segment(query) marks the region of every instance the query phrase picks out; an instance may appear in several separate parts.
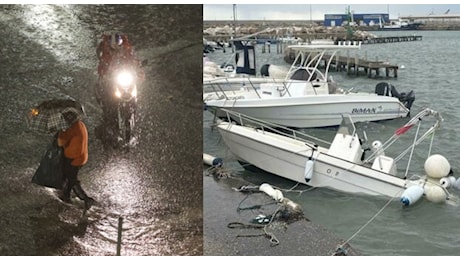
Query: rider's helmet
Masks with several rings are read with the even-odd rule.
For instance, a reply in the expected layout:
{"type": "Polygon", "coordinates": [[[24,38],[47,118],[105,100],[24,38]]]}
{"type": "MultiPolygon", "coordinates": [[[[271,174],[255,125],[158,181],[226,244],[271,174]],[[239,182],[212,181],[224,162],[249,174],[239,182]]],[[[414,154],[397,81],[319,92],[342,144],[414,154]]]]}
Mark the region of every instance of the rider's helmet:
{"type": "Polygon", "coordinates": [[[113,34],[111,36],[110,46],[114,49],[120,47],[122,45],[123,41],[121,34],[117,33],[113,34]]]}

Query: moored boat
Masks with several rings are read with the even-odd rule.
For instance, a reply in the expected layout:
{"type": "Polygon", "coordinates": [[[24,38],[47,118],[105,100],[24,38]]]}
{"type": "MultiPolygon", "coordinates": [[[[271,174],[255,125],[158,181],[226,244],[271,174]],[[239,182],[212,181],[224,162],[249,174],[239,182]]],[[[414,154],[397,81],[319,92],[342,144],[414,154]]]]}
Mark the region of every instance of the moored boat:
{"type": "Polygon", "coordinates": [[[343,121],[331,143],[308,135],[303,132],[297,131],[228,110],[223,110],[229,119],[239,119],[231,122],[218,120],[217,127],[226,145],[243,165],[248,165],[293,181],[314,187],[324,187],[348,193],[357,193],[398,198],[405,205],[412,205],[423,197],[433,202],[445,202],[453,197],[449,189],[456,181],[448,161],[444,156],[437,154],[431,154],[433,141],[430,145],[428,155],[424,166],[425,174],[415,174],[409,175],[410,162],[416,146],[433,135],[440,125],[442,118],[439,113],[428,108],[421,111],[402,127],[396,130],[392,136],[384,143],[377,141],[372,142],[371,152],[366,149],[368,145],[366,135],[358,132],[350,116],[344,116],[343,121]],[[386,153],[388,147],[397,144],[397,140],[402,136],[408,134],[413,126],[416,130],[414,142],[407,148],[402,147],[399,154],[392,156],[386,153]],[[409,156],[407,166],[404,172],[400,171],[396,164],[405,156],[409,156]],[[423,122],[434,122],[422,135],[420,131],[423,117],[423,122]]]}
{"type": "MultiPolygon", "coordinates": [[[[222,77],[203,80],[204,90],[203,99],[206,108],[215,113],[222,108],[234,110],[240,113],[285,126],[290,127],[302,128],[336,126],[340,124],[342,113],[349,113],[355,122],[378,121],[407,117],[415,98],[413,91],[406,93],[399,93],[394,86],[385,82],[377,84],[374,92],[354,92],[337,87],[337,83],[328,75],[329,68],[338,50],[359,49],[360,45],[327,45],[315,44],[311,45],[294,45],[288,47],[297,51],[297,56],[284,78],[262,77],[222,77]],[[327,58],[324,72],[319,69],[320,64],[331,51],[333,53],[327,58]]],[[[242,66],[241,71],[254,72],[255,68],[250,66],[250,62],[239,61],[242,66]]],[[[254,59],[254,55],[248,55],[245,49],[245,54],[239,56],[254,59]]],[[[243,50],[244,45],[240,45],[243,50]]]]}

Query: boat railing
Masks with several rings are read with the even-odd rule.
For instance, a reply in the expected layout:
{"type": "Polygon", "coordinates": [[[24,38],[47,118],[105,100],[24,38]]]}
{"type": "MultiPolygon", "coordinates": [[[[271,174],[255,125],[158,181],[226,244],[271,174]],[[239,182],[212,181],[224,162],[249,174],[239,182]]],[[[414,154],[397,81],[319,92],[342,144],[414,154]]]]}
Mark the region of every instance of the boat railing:
{"type": "MultiPolygon", "coordinates": [[[[436,130],[440,128],[440,125],[443,120],[442,116],[437,112],[429,108],[426,108],[410,119],[406,124],[396,130],[392,136],[382,145],[381,151],[384,151],[394,143],[404,134],[410,129],[414,126],[417,125],[416,133],[415,133],[413,142],[397,156],[393,159],[397,162],[406,155],[410,152],[410,155],[408,161],[408,165],[406,168],[406,172],[405,176],[407,176],[408,171],[409,167],[415,147],[421,143],[421,142],[430,137],[431,141],[429,146],[428,155],[431,154],[431,150],[433,145],[434,133],[436,130]],[[432,126],[427,129],[423,134],[420,134],[421,126],[422,122],[427,120],[421,120],[424,118],[429,116],[434,117],[435,121],[432,126]]],[[[379,151],[375,151],[365,159],[365,162],[370,162],[375,159],[378,155],[379,151]]]]}
{"type": "MultiPolygon", "coordinates": [[[[224,97],[226,99],[228,99],[228,97],[225,91],[222,89],[221,84],[217,83],[215,84],[209,84],[212,89],[215,94],[216,92],[216,94],[218,97],[220,92],[224,97]]],[[[233,93],[235,94],[234,90],[233,93]]]]}
{"type": "Polygon", "coordinates": [[[236,121],[240,125],[246,126],[250,126],[254,128],[260,129],[264,131],[275,133],[300,141],[304,142],[305,144],[315,148],[319,145],[316,143],[320,143],[329,146],[331,145],[331,143],[322,139],[309,135],[306,133],[273,123],[269,122],[227,109],[221,108],[220,111],[225,112],[228,122],[236,121]]]}
{"type": "Polygon", "coordinates": [[[325,64],[324,74],[324,78],[327,79],[329,69],[332,62],[337,53],[337,51],[345,49],[346,50],[355,50],[361,48],[361,42],[355,42],[348,41],[335,45],[326,45],[322,44],[318,45],[296,45],[288,46],[288,48],[297,51],[296,56],[287,74],[286,79],[288,79],[295,70],[299,69],[299,67],[307,68],[312,68],[319,71],[318,67],[319,67],[321,61],[323,60],[327,53],[332,52],[325,64]]]}
{"type": "Polygon", "coordinates": [[[208,88],[211,88],[214,93],[218,96],[222,95],[225,99],[229,100],[234,98],[228,96],[227,93],[233,93],[235,96],[237,93],[236,91],[242,88],[251,88],[260,100],[262,97],[260,93],[260,84],[265,83],[272,83],[277,84],[278,89],[277,90],[281,93],[285,92],[291,97],[286,81],[282,79],[270,78],[257,78],[245,77],[243,78],[221,78],[204,81],[203,85],[208,88]]]}

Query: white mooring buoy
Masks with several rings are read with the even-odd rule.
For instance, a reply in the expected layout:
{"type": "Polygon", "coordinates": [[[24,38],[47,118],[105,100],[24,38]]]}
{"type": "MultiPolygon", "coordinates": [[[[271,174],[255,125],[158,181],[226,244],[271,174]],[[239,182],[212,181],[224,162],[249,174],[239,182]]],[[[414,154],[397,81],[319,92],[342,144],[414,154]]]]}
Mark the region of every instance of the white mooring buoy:
{"type": "Polygon", "coordinates": [[[223,160],[221,158],[213,156],[209,154],[205,153],[203,153],[203,163],[210,166],[219,167],[223,165],[223,160]]]}

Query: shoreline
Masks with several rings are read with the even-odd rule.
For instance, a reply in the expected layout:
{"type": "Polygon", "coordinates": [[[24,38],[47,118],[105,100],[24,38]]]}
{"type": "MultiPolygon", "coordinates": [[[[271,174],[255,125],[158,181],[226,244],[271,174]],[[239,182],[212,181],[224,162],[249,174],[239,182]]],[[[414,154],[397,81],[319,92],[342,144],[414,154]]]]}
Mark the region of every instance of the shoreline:
{"type": "MultiPolygon", "coordinates": [[[[362,254],[326,228],[308,220],[307,216],[289,224],[278,221],[271,223],[265,236],[261,229],[249,228],[244,228],[252,219],[260,214],[266,214],[277,208],[278,204],[269,204],[270,198],[262,193],[246,193],[235,191],[233,187],[250,186],[255,185],[237,177],[223,178],[219,179],[206,174],[206,168],[204,164],[203,179],[203,191],[204,203],[203,214],[206,219],[204,220],[203,245],[204,255],[239,256],[261,255],[273,256],[277,255],[292,256],[327,256],[338,255],[357,256],[362,254]],[[240,206],[263,205],[260,209],[240,210],[240,206]],[[240,225],[236,227],[230,227],[231,223],[240,225]],[[273,241],[280,242],[274,246],[273,241]],[[272,237],[267,237],[268,233],[272,237]]],[[[303,209],[303,212],[308,212],[308,209],[303,209]]]]}

